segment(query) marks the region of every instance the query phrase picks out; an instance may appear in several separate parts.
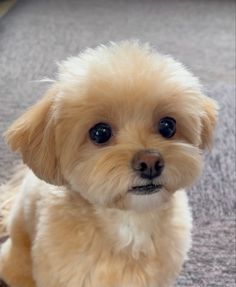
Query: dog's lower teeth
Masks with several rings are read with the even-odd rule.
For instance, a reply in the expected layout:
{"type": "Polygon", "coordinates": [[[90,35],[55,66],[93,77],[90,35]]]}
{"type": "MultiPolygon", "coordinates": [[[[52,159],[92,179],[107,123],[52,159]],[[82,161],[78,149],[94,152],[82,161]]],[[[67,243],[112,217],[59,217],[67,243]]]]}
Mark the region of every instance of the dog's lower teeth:
{"type": "Polygon", "coordinates": [[[149,185],[138,186],[134,186],[131,191],[137,194],[148,194],[152,193],[157,192],[159,191],[161,187],[160,185],[148,184],[149,185]]]}

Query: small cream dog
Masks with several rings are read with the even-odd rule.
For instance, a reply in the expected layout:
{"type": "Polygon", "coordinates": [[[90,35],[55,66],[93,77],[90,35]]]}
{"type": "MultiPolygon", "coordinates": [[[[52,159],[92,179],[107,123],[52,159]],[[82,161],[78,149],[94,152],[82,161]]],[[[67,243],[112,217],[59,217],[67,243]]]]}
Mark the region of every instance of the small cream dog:
{"type": "Polygon", "coordinates": [[[202,94],[198,80],[179,63],[169,57],[155,52],[147,45],[142,45],[133,40],[87,50],[77,57],[71,58],[61,64],[58,78],[44,97],[17,120],[6,133],[6,139],[12,149],[20,152],[24,161],[29,167],[10,215],[8,229],[10,237],[3,245],[0,257],[0,276],[12,287],[164,287],[171,286],[179,273],[191,244],[191,216],[184,188],[192,184],[200,174],[202,166],[202,150],[211,145],[216,118],[216,103],[202,94]]]}

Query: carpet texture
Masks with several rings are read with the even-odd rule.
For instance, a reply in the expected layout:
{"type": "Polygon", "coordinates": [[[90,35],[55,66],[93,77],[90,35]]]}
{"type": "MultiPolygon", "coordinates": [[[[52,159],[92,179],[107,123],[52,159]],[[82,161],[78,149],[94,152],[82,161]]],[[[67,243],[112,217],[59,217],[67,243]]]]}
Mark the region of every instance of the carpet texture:
{"type": "MultiPolygon", "coordinates": [[[[176,286],[181,287],[232,287],[236,285],[235,276],[235,210],[236,206],[235,185],[235,1],[193,1],[189,0],[167,1],[118,0],[114,1],[104,0],[97,1],[93,0],[71,0],[67,1],[59,0],[20,0],[0,21],[0,134],[4,131],[10,123],[30,105],[40,98],[48,85],[35,82],[45,77],[54,78],[57,62],[71,55],[75,55],[88,46],[93,47],[98,44],[125,39],[136,38],[144,42],[148,41],[161,52],[172,55],[177,59],[184,63],[200,78],[208,95],[218,101],[220,106],[219,118],[214,147],[211,153],[206,154],[205,169],[201,178],[195,186],[188,191],[194,217],[193,247],[176,286]]],[[[0,178],[2,183],[9,177],[18,157],[12,154],[1,139],[0,144],[0,178]]]]}

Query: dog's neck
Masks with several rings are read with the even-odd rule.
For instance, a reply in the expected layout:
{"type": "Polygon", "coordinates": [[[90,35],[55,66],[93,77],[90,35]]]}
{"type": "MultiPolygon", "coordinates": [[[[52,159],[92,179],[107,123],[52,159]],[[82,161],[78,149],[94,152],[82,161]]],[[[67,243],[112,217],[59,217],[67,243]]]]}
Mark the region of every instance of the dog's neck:
{"type": "Polygon", "coordinates": [[[94,214],[96,224],[99,224],[100,228],[105,240],[110,244],[114,252],[122,252],[122,251],[131,253],[132,257],[136,259],[142,255],[147,256],[152,256],[155,252],[157,241],[159,240],[159,236],[165,228],[164,226],[170,218],[169,214],[171,209],[172,201],[171,199],[153,209],[140,212],[132,210],[128,210],[111,207],[101,207],[90,204],[89,202],[76,192],[73,192],[74,196],[73,202],[77,201],[81,204],[83,201],[83,206],[87,206],[88,212],[94,214]]]}
{"type": "Polygon", "coordinates": [[[164,208],[160,208],[154,209],[150,211],[139,213],[135,211],[129,210],[121,210],[113,208],[97,208],[96,213],[98,217],[102,224],[101,225],[104,233],[112,243],[114,247],[115,251],[119,252],[123,250],[131,252],[133,258],[137,259],[142,255],[147,256],[151,256],[155,254],[156,244],[157,244],[158,234],[160,234],[160,229],[162,229],[163,224],[162,219],[168,204],[170,206],[171,203],[167,203],[164,208]]]}

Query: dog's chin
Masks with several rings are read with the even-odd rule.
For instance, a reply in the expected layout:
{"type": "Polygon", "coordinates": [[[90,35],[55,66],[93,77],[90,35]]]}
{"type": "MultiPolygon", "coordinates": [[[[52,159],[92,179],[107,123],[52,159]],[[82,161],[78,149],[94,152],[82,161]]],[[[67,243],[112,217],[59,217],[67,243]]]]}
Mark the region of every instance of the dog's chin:
{"type": "Polygon", "coordinates": [[[135,186],[128,190],[128,192],[126,198],[126,204],[125,204],[127,209],[132,210],[139,212],[148,212],[161,207],[165,203],[169,200],[172,194],[172,193],[168,192],[162,185],[147,184],[149,185],[145,185],[135,186]]]}

